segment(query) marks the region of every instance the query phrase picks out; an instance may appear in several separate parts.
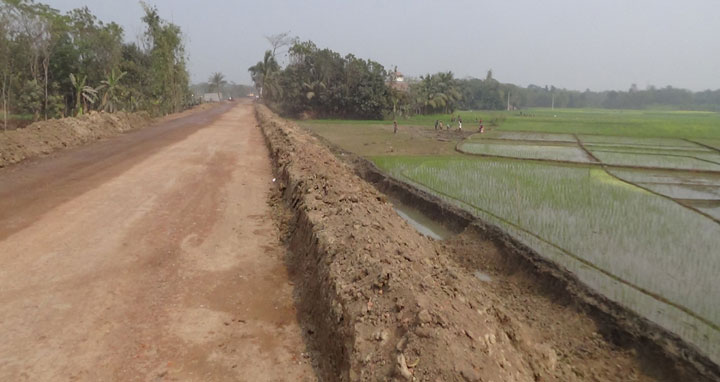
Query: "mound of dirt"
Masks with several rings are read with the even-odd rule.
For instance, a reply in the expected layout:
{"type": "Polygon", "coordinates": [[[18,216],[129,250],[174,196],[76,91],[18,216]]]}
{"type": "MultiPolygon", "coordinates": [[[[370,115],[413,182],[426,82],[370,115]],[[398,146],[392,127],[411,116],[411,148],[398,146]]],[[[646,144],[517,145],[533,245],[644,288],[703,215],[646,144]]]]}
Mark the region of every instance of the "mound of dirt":
{"type": "Polygon", "coordinates": [[[383,195],[358,177],[315,139],[292,124],[277,117],[264,106],[258,105],[257,115],[274,159],[284,201],[289,205],[293,214],[289,236],[291,272],[295,273],[300,316],[306,326],[310,345],[319,355],[317,368],[322,379],[337,381],[438,381],[507,381],[576,380],[574,373],[558,366],[558,357],[553,350],[527,333],[522,323],[489,299],[479,287],[478,279],[438,252],[431,240],[421,235],[396,214],[383,195]]]}
{"type": "Polygon", "coordinates": [[[150,122],[150,117],[145,113],[117,113],[113,114],[93,112],[76,118],[68,118],[36,122],[25,128],[0,133],[0,168],[31,158],[47,154],[60,149],[80,146],[92,141],[120,134],[127,131],[147,126],[150,122]]]}

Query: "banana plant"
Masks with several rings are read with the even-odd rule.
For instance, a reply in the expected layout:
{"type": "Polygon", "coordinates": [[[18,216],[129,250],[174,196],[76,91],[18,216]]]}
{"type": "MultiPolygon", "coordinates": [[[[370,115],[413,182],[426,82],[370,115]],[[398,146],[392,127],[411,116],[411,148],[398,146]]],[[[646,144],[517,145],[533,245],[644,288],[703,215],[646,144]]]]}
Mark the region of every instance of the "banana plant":
{"type": "Polygon", "coordinates": [[[105,89],[102,99],[101,105],[101,109],[108,112],[113,113],[117,110],[117,106],[120,102],[119,99],[123,90],[119,82],[128,73],[123,72],[116,73],[115,69],[113,69],[106,79],[100,82],[102,83],[101,87],[95,90],[105,89]]]}
{"type": "Polygon", "coordinates": [[[77,77],[71,73],[70,78],[71,83],[75,90],[75,116],[81,116],[88,108],[88,104],[96,103],[98,91],[103,87],[94,88],[86,85],[87,76],[78,75],[77,77]]]}

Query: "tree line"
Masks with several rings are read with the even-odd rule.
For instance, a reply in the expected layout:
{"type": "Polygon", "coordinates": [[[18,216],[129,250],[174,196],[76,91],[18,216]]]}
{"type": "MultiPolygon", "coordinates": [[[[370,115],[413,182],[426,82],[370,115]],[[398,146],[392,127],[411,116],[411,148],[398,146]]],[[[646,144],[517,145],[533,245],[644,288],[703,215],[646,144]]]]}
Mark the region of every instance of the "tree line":
{"type": "Polygon", "coordinates": [[[389,71],[377,62],[358,58],[351,54],[344,56],[329,49],[318,48],[312,41],[303,42],[290,38],[287,32],[267,38],[273,48],[266,51],[262,60],[248,69],[255,86],[264,101],[281,113],[293,116],[378,119],[417,114],[451,113],[458,109],[502,110],[535,107],[631,109],[659,108],[720,111],[720,90],[697,92],[670,87],[640,90],[634,85],[627,91],[578,91],[533,85],[524,87],[498,82],[490,69],[484,79],[472,78],[457,79],[451,71],[425,75],[407,81],[407,85],[397,86],[397,69],[389,71]],[[277,62],[276,51],[284,46],[288,46],[288,63],[283,67],[277,62]]]}
{"type": "Polygon", "coordinates": [[[266,52],[262,61],[248,69],[261,97],[285,113],[295,115],[307,113],[323,117],[364,118],[375,119],[382,118],[387,104],[388,89],[386,83],[387,72],[382,65],[371,60],[360,59],[351,54],[344,56],[329,49],[320,49],[311,41],[294,43],[289,49],[289,64],[282,70],[272,50],[266,52]]]}
{"type": "Polygon", "coordinates": [[[135,42],[125,42],[123,28],[113,22],[105,23],[92,14],[87,7],[63,13],[47,5],[30,0],[1,0],[0,7],[0,92],[5,128],[10,115],[31,115],[33,120],[79,115],[91,110],[104,110],[110,112],[121,110],[134,111],[145,110],[155,114],[165,114],[181,110],[191,99],[182,32],[179,27],[162,19],[156,8],[141,2],[144,12],[145,33],[135,42]]]}

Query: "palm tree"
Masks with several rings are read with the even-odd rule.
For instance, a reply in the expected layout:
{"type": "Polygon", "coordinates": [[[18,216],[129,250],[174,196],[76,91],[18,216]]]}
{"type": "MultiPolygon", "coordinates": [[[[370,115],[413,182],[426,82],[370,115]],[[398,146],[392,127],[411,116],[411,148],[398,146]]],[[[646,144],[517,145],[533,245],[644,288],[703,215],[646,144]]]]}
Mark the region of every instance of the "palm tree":
{"type": "Polygon", "coordinates": [[[123,72],[118,73],[113,69],[106,79],[102,81],[101,87],[97,89],[105,88],[105,92],[102,99],[101,109],[112,113],[117,110],[116,106],[118,105],[120,95],[122,92],[122,88],[119,82],[127,73],[123,72]]]}
{"type": "Polygon", "coordinates": [[[214,91],[218,93],[218,100],[222,99],[221,91],[223,85],[227,84],[225,77],[222,73],[217,72],[213,73],[208,81],[210,91],[214,91]]]}
{"type": "Polygon", "coordinates": [[[86,85],[87,76],[76,76],[71,73],[70,76],[71,83],[74,88],[76,93],[75,96],[75,115],[78,116],[82,115],[88,108],[88,103],[92,104],[92,103],[96,102],[98,90],[103,87],[100,87],[96,89],[86,85]]]}
{"type": "Polygon", "coordinates": [[[271,51],[269,50],[265,52],[264,59],[248,69],[251,74],[252,79],[259,91],[260,97],[263,98],[265,89],[274,82],[274,74],[280,70],[279,65],[273,56],[271,51]]]}

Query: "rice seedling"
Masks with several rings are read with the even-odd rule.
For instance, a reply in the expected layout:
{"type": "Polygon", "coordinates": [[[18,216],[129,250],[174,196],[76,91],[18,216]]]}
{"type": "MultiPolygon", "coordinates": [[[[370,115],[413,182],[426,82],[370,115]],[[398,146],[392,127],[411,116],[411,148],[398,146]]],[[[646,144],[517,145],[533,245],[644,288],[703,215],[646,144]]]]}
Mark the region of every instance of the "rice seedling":
{"type": "Polygon", "coordinates": [[[509,157],[527,159],[539,159],[587,163],[592,162],[592,159],[580,148],[576,146],[552,145],[507,144],[497,143],[485,143],[467,142],[462,144],[458,147],[460,151],[471,154],[479,154],[493,156],[509,157]]]}
{"type": "Polygon", "coordinates": [[[471,140],[493,139],[527,141],[537,141],[544,142],[546,141],[575,143],[577,140],[572,134],[555,134],[531,132],[518,132],[510,131],[494,130],[486,133],[476,134],[470,137],[471,140]]]}
{"type": "Polygon", "coordinates": [[[682,154],[658,153],[637,153],[617,151],[608,151],[589,148],[593,155],[599,159],[602,163],[610,165],[678,169],[695,170],[716,171],[720,171],[720,155],[716,155],[711,153],[686,155],[682,154]]]}
{"type": "Polygon", "coordinates": [[[715,255],[720,244],[720,225],[707,218],[673,202],[616,179],[600,168],[577,165],[547,165],[542,163],[478,158],[436,157],[381,157],[374,159],[378,166],[395,176],[433,193],[498,225],[541,253],[574,272],[585,282],[597,290],[671,330],[702,349],[716,360],[720,360],[720,285],[715,281],[720,267],[720,257],[715,255]]]}
{"type": "Polygon", "coordinates": [[[696,149],[702,149],[702,147],[694,143],[682,139],[647,137],[637,138],[639,137],[591,135],[578,135],[579,139],[586,144],[599,144],[625,146],[635,146],[644,147],[646,146],[667,148],[674,147],[696,149]]]}
{"type": "Polygon", "coordinates": [[[654,183],[677,184],[700,185],[713,186],[720,187],[720,174],[710,173],[700,173],[642,169],[611,168],[612,174],[633,183],[654,183]]]}
{"type": "Polygon", "coordinates": [[[693,147],[671,146],[649,146],[618,144],[592,144],[584,143],[585,147],[589,149],[608,151],[617,151],[633,153],[638,153],[680,155],[703,155],[707,154],[716,155],[714,151],[701,147],[691,148],[693,147]]]}
{"type": "Polygon", "coordinates": [[[720,151],[720,139],[698,139],[693,141],[713,148],[719,151],[720,151]]]}

